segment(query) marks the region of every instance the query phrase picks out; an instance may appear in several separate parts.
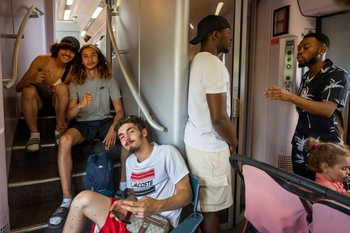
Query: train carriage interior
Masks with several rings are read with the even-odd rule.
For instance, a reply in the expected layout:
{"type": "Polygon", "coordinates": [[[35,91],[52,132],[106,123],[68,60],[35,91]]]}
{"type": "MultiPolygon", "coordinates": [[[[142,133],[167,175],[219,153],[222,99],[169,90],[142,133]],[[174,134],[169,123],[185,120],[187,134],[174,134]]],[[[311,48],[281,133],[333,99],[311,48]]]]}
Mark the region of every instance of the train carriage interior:
{"type": "MultiPolygon", "coordinates": [[[[123,106],[126,114],[140,116],[147,121],[152,140],[162,144],[173,144],[185,158],[184,130],[187,119],[187,102],[190,64],[201,46],[189,44],[190,40],[196,36],[198,23],[204,17],[211,14],[220,15],[226,18],[231,26],[232,34],[232,45],[228,53],[218,55],[229,71],[231,96],[231,118],[238,141],[238,147],[228,162],[232,167],[233,192],[234,205],[220,212],[221,233],[253,232],[330,232],[345,232],[342,223],[350,221],[350,198],[292,173],[291,142],[298,116],[294,105],[278,101],[268,101],[263,95],[265,88],[275,84],[295,94],[307,68],[298,68],[296,58],[297,46],[308,32],[322,32],[329,36],[331,44],[327,57],[350,74],[349,52],[350,23],[350,2],[345,0],[134,0],[2,0],[0,14],[0,75],[3,85],[0,94],[0,233],[41,232],[61,232],[62,229],[52,230],[48,229],[48,219],[63,199],[57,164],[57,147],[54,134],[56,118],[52,111],[40,112],[38,124],[41,135],[41,151],[33,153],[26,152],[25,145],[30,132],[21,111],[21,93],[15,92],[15,86],[36,56],[50,53],[49,47],[66,36],[74,36],[80,41],[80,45],[93,44],[100,48],[112,65],[113,77],[117,80],[122,96],[123,106]],[[295,204],[298,209],[291,213],[282,203],[295,204]],[[259,192],[263,193],[260,200],[259,192]]],[[[88,155],[104,151],[104,144],[96,139],[92,144],[84,143],[72,148],[73,161],[72,190],[75,195],[85,189],[85,172],[88,155]]],[[[120,159],[121,145],[117,144],[110,151],[113,158],[115,175],[115,187],[119,186],[121,167],[120,159]]],[[[344,123],[344,142],[350,144],[349,100],[343,111],[344,123]]],[[[182,218],[186,218],[193,209],[185,207],[182,218]]],[[[92,222],[88,221],[83,232],[90,232],[92,222]]]]}

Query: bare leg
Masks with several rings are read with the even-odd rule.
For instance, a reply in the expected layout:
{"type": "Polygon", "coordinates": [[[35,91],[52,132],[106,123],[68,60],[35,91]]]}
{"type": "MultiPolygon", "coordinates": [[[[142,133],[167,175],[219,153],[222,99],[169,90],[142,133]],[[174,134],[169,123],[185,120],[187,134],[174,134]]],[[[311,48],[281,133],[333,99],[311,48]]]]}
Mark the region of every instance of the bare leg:
{"type": "Polygon", "coordinates": [[[23,88],[21,98],[21,104],[22,112],[28,127],[31,133],[38,132],[39,132],[38,127],[38,121],[37,123],[38,118],[37,115],[39,110],[42,106],[42,103],[40,98],[37,92],[35,87],[31,86],[26,86],[28,87],[23,88]]]}
{"type": "Polygon", "coordinates": [[[61,181],[61,183],[63,194],[63,198],[72,198],[71,187],[72,164],[72,159],[71,150],[73,146],[81,143],[86,140],[85,139],[76,128],[71,128],[67,130],[65,134],[61,137],[60,142],[58,149],[58,168],[61,181]]]}
{"type": "Polygon", "coordinates": [[[68,89],[66,85],[64,84],[58,84],[56,87],[53,102],[56,114],[56,129],[59,133],[63,133],[66,131],[68,124],[67,126],[66,117],[66,112],[69,98],[68,97],[68,89]]]}
{"type": "Polygon", "coordinates": [[[220,233],[220,227],[219,212],[203,212],[203,220],[201,224],[201,232],[204,233],[220,233]]]}
{"type": "Polygon", "coordinates": [[[124,147],[122,147],[121,154],[121,178],[120,182],[126,182],[126,169],[125,165],[126,163],[126,159],[129,157],[130,153],[131,152],[127,151],[124,147]]]}
{"type": "Polygon", "coordinates": [[[97,193],[89,190],[85,190],[80,193],[74,198],[62,233],[78,233],[82,232],[86,222],[87,217],[94,222],[101,228],[104,224],[108,215],[111,204],[111,199],[107,197],[97,193]]]}

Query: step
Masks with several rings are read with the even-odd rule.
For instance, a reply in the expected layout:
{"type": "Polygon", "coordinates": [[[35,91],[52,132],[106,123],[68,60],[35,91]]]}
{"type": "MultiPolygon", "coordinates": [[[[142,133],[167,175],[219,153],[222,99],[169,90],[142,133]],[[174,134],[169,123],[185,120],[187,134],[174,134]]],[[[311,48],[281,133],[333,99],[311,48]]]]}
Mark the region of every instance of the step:
{"type": "MultiPolygon", "coordinates": [[[[56,125],[56,119],[53,117],[44,117],[39,119],[38,124],[39,131],[41,135],[41,138],[42,144],[51,146],[55,145],[55,138],[54,133],[56,125]]],[[[24,149],[25,145],[29,138],[30,134],[30,132],[24,118],[20,118],[17,123],[16,131],[15,132],[13,142],[13,150],[24,149]]]]}
{"type": "MultiPolygon", "coordinates": [[[[11,215],[10,224],[11,222],[11,233],[22,233],[26,232],[39,233],[62,233],[63,227],[53,230],[48,229],[48,220],[52,214],[54,210],[58,207],[56,203],[47,203],[47,204],[25,209],[14,211],[11,215]],[[45,219],[45,221],[42,220],[45,219]]],[[[90,233],[92,221],[88,220],[82,233],[90,233]]]]}
{"type": "MultiPolygon", "coordinates": [[[[25,229],[25,232],[36,230],[39,226],[41,229],[47,227],[47,222],[54,211],[58,208],[62,201],[62,195],[61,186],[59,181],[19,187],[9,189],[9,196],[10,218],[11,232],[25,229]],[[30,216],[30,218],[23,218],[23,216],[30,216]]],[[[84,189],[85,191],[85,176],[72,178],[72,191],[74,196],[84,189]]],[[[116,175],[115,185],[118,187],[120,177],[116,175]]],[[[120,174],[120,168],[116,168],[115,173],[120,174]]]]}
{"type": "MultiPolygon", "coordinates": [[[[9,187],[21,185],[25,182],[31,182],[35,181],[42,182],[42,180],[50,180],[59,177],[57,162],[57,147],[42,147],[41,152],[32,153],[28,153],[23,150],[16,150],[12,152],[9,175],[9,187]]],[[[88,156],[95,153],[99,153],[104,151],[104,144],[99,141],[94,141],[92,145],[85,143],[72,148],[73,170],[73,174],[77,174],[85,172],[88,156]]],[[[118,144],[110,149],[111,156],[115,164],[120,163],[120,156],[121,146],[118,144]]]]}
{"type": "MultiPolygon", "coordinates": [[[[41,151],[37,153],[27,153],[22,149],[14,150],[11,159],[8,190],[9,194],[10,221],[11,227],[11,232],[28,232],[32,231],[43,232],[47,232],[47,222],[51,215],[60,204],[62,200],[62,193],[57,164],[57,147],[42,147],[41,151]],[[32,216],[26,221],[22,221],[22,216],[32,216]]],[[[98,140],[91,145],[87,143],[73,147],[72,152],[73,165],[72,190],[74,196],[85,189],[85,172],[87,160],[90,154],[99,153],[105,150],[102,142],[98,140]]],[[[120,178],[120,155],[121,145],[112,147],[110,151],[114,162],[115,172],[115,187],[118,187],[120,178]]]]}
{"type": "MultiPolygon", "coordinates": [[[[46,202],[52,202],[56,200],[61,203],[62,199],[62,192],[61,185],[59,177],[58,179],[49,181],[41,182],[33,182],[29,185],[25,185],[9,187],[8,192],[8,201],[10,210],[14,210],[22,208],[28,208],[39,205],[46,202]]],[[[85,189],[85,173],[80,175],[74,174],[72,178],[72,191],[73,197],[81,191],[85,189]]],[[[115,187],[119,187],[120,173],[121,171],[120,166],[116,166],[114,169],[115,178],[114,179],[115,187]]]]}

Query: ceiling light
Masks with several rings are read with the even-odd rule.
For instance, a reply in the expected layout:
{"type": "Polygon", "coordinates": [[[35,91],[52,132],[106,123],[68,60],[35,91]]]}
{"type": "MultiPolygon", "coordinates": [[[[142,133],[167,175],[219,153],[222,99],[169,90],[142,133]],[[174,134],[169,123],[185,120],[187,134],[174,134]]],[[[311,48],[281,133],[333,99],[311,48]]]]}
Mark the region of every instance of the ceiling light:
{"type": "Polygon", "coordinates": [[[99,4],[95,11],[86,25],[81,34],[81,36],[84,40],[86,42],[91,38],[90,36],[86,34],[89,30],[90,27],[101,12],[106,5],[106,4],[105,0],[102,0],[99,4]]]}
{"type": "Polygon", "coordinates": [[[220,12],[222,7],[224,4],[223,2],[219,2],[216,9],[215,14],[215,15],[219,15],[220,12]]]}
{"type": "Polygon", "coordinates": [[[64,15],[63,19],[65,20],[69,20],[69,18],[71,10],[66,10],[64,11],[64,15]]]}
{"type": "Polygon", "coordinates": [[[95,17],[96,19],[98,15],[99,15],[103,8],[101,7],[97,7],[91,18],[95,19],[95,17]]]}
{"type": "Polygon", "coordinates": [[[72,5],[73,4],[73,0],[67,0],[66,3],[66,5],[72,5]]]}

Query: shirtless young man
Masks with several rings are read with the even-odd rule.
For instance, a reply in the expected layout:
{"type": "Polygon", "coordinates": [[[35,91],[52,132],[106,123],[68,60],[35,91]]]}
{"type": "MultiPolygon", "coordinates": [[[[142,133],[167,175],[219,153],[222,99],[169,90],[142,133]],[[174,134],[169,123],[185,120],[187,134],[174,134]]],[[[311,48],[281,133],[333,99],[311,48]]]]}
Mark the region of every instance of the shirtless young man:
{"type": "Polygon", "coordinates": [[[18,83],[16,87],[16,92],[22,92],[21,99],[21,106],[23,115],[30,131],[30,137],[26,145],[26,152],[38,152],[41,148],[41,144],[40,133],[38,127],[38,113],[45,105],[45,108],[53,106],[56,114],[56,124],[55,137],[57,145],[61,136],[66,131],[68,124],[66,120],[66,111],[68,103],[68,89],[66,85],[70,83],[71,77],[71,65],[74,61],[80,47],[80,42],[74,37],[68,36],[63,38],[60,42],[52,45],[50,49],[51,54],[40,55],[35,58],[27,71],[18,83]]]}

